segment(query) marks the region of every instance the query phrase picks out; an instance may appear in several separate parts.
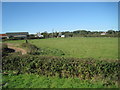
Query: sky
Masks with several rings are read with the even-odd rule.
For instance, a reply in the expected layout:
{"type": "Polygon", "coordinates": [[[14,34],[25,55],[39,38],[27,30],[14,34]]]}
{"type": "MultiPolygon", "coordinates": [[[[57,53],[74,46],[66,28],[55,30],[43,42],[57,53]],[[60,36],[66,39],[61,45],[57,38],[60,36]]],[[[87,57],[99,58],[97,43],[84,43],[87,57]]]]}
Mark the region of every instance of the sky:
{"type": "Polygon", "coordinates": [[[3,2],[2,5],[2,33],[11,32],[27,32],[32,33],[48,31],[46,32],[58,31],[56,32],[65,31],[86,30],[91,31],[101,31],[114,30],[118,30],[118,3],[116,2],[3,2]]]}
{"type": "Polygon", "coordinates": [[[2,0],[2,2],[119,2],[119,0],[2,0]]]}

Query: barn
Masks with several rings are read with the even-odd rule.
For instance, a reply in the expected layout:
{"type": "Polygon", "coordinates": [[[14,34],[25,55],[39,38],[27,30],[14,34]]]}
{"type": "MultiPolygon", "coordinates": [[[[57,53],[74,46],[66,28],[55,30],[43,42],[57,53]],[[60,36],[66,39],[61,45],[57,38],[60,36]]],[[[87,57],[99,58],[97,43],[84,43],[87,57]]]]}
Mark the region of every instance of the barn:
{"type": "Polygon", "coordinates": [[[6,33],[6,34],[10,39],[10,37],[19,38],[25,38],[30,34],[27,32],[13,32],[11,33],[6,33]]]}
{"type": "Polygon", "coordinates": [[[5,34],[0,34],[0,39],[8,39],[9,37],[5,34]]]}

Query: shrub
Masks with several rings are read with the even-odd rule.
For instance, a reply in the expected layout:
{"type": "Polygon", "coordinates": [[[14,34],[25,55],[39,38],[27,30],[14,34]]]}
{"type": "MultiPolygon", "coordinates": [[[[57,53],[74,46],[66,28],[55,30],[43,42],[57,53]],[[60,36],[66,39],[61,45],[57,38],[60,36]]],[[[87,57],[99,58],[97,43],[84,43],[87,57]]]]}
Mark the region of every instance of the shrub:
{"type": "Polygon", "coordinates": [[[23,47],[27,48],[29,52],[27,53],[34,55],[39,55],[40,53],[39,52],[39,48],[34,45],[33,45],[29,43],[23,43],[22,46],[23,47]]]}
{"type": "Polygon", "coordinates": [[[61,56],[65,55],[65,54],[62,50],[51,48],[39,48],[36,46],[32,44],[28,43],[23,43],[22,46],[23,47],[27,48],[29,52],[28,54],[35,55],[48,55],[61,56]]]}

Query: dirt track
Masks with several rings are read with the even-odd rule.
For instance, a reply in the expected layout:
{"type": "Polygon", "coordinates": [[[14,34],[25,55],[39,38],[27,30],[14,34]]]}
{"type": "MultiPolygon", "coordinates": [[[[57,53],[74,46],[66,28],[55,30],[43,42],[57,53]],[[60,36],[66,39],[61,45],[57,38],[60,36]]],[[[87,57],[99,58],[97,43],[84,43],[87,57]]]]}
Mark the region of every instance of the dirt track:
{"type": "Polygon", "coordinates": [[[21,55],[27,54],[27,51],[21,48],[19,48],[12,44],[8,43],[7,42],[8,48],[16,50],[14,51],[17,52],[21,52],[23,54],[21,55]]]}

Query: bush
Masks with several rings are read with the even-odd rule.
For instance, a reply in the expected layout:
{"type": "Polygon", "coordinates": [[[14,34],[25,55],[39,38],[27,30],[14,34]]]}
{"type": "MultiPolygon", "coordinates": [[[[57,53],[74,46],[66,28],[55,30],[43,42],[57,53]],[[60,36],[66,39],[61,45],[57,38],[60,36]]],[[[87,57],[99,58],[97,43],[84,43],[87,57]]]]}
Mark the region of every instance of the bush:
{"type": "Polygon", "coordinates": [[[23,47],[27,48],[29,52],[28,53],[28,54],[35,55],[48,55],[61,56],[65,55],[65,54],[62,50],[51,48],[39,48],[36,46],[32,44],[28,43],[23,43],[22,46],[23,47]]]}
{"type": "Polygon", "coordinates": [[[29,43],[23,43],[22,46],[23,47],[27,48],[29,52],[28,53],[32,55],[39,55],[40,54],[39,49],[39,48],[34,45],[33,45],[29,43]]]}

